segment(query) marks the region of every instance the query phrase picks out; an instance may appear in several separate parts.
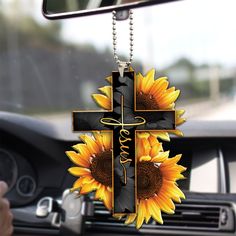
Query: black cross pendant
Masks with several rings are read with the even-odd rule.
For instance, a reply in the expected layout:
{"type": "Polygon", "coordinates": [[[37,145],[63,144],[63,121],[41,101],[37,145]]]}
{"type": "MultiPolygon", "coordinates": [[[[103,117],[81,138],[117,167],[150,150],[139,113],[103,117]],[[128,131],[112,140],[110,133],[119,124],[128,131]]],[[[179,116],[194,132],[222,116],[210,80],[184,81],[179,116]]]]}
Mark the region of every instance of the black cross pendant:
{"type": "Polygon", "coordinates": [[[176,126],[174,110],[136,110],[136,83],[133,70],[132,72],[124,72],[124,76],[122,78],[119,72],[112,72],[112,107],[110,111],[74,111],[72,115],[73,117],[73,132],[79,132],[104,131],[108,130],[112,131],[113,145],[113,166],[112,170],[113,186],[112,185],[113,193],[113,214],[124,213],[136,213],[137,185],[136,167],[135,148],[135,144],[136,132],[147,131],[174,130],[176,126]]]}

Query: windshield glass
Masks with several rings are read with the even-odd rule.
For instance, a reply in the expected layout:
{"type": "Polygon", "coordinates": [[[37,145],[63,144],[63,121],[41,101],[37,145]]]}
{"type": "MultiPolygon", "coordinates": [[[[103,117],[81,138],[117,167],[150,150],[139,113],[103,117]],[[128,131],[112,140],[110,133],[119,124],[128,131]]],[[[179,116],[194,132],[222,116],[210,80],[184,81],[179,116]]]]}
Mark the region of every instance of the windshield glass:
{"type": "MultiPolygon", "coordinates": [[[[93,109],[97,108],[90,95],[96,92],[98,88],[107,84],[104,78],[110,75],[117,67],[114,62],[112,50],[112,14],[108,14],[56,21],[47,21],[41,14],[41,1],[35,0],[0,0],[0,110],[36,116],[55,123],[67,122],[70,127],[71,110],[80,109],[93,109]]],[[[169,77],[170,84],[181,90],[181,95],[177,103],[177,108],[186,109],[185,117],[189,120],[236,120],[236,27],[235,0],[189,0],[137,9],[134,10],[134,69],[145,74],[150,68],[155,68],[157,72],[156,76],[165,75],[169,77]]],[[[127,58],[129,54],[129,37],[128,26],[127,22],[119,22],[117,26],[118,38],[117,50],[121,58],[127,58]]]]}

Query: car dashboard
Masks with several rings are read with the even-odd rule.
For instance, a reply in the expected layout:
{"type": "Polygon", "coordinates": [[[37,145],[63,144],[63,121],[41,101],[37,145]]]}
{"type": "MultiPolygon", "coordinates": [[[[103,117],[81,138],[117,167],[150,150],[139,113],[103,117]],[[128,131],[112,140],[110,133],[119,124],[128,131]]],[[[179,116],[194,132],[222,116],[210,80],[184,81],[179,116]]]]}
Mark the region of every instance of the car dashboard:
{"type": "Polygon", "coordinates": [[[163,142],[164,150],[170,150],[170,156],[182,153],[183,157],[180,164],[186,167],[185,179],[178,182],[179,186],[185,193],[187,199],[176,205],[176,213],[172,215],[163,214],[164,225],[160,225],[153,221],[143,225],[141,229],[137,230],[134,225],[124,225],[124,221],[114,219],[101,202],[95,201],[92,194],[86,197],[69,199],[64,191],[72,186],[74,179],[67,171],[71,164],[64,152],[79,141],[60,138],[54,126],[30,117],[4,112],[0,112],[0,179],[4,179],[10,187],[7,196],[11,203],[11,207],[14,217],[14,235],[71,235],[79,234],[86,235],[196,235],[236,235],[235,227],[236,199],[236,157],[236,122],[186,122],[190,123],[180,127],[186,135],[181,138],[172,136],[171,142],[163,142]],[[51,213],[44,217],[35,216],[39,201],[46,197],[53,200],[53,211],[56,215],[51,213]],[[73,227],[77,233],[73,234],[73,227]]]}

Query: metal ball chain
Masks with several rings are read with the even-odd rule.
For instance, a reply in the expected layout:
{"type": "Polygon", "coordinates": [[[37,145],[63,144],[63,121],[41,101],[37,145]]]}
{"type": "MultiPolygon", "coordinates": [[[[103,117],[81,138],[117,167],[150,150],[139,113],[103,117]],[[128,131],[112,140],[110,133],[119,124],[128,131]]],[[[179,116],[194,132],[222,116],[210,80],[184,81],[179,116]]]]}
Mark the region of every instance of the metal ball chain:
{"type": "Polygon", "coordinates": [[[127,68],[128,67],[129,67],[133,59],[133,40],[134,42],[133,35],[133,11],[131,10],[129,10],[129,26],[130,43],[130,47],[129,60],[128,62],[124,62],[120,60],[117,54],[117,40],[116,23],[116,11],[113,11],[112,14],[112,24],[113,42],[113,53],[115,61],[118,65],[119,66],[121,66],[121,64],[125,64],[127,68]]]}

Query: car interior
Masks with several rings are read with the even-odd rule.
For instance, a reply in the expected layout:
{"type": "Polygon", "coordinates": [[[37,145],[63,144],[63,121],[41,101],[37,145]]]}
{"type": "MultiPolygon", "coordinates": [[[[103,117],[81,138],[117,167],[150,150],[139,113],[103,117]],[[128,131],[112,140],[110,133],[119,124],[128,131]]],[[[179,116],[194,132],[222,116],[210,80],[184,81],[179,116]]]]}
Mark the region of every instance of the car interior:
{"type": "MultiPolygon", "coordinates": [[[[42,13],[42,1],[30,0],[0,0],[0,151],[0,179],[5,181],[9,188],[6,197],[10,202],[13,215],[14,235],[20,236],[57,235],[190,235],[224,236],[236,235],[236,161],[236,30],[235,0],[220,0],[144,1],[136,7],[131,3],[124,7],[106,7],[102,10],[93,9],[86,12],[83,8],[81,15],[72,8],[71,13],[56,13],[50,17],[50,11],[42,13]],[[182,153],[180,164],[188,168],[184,173],[185,179],[178,181],[178,185],[186,195],[186,199],[176,206],[175,215],[163,214],[164,225],[160,225],[153,220],[138,229],[133,224],[126,226],[123,221],[115,219],[100,201],[95,200],[93,194],[78,196],[69,191],[76,178],[70,175],[67,170],[71,167],[71,163],[64,153],[80,141],[78,132],[72,132],[72,111],[79,109],[97,109],[90,95],[106,84],[105,78],[117,67],[114,61],[112,51],[112,10],[126,11],[132,7],[134,13],[134,61],[131,66],[144,74],[151,68],[156,68],[156,77],[167,75],[171,84],[181,90],[181,94],[176,104],[178,108],[184,109],[187,121],[178,128],[184,133],[183,137],[172,135],[169,142],[163,141],[164,148],[170,151],[171,156],[182,153]]],[[[128,57],[128,27],[125,20],[121,20],[118,25],[119,39],[117,47],[123,58],[128,57]]],[[[52,3],[57,6],[58,0],[52,3]]]]}

